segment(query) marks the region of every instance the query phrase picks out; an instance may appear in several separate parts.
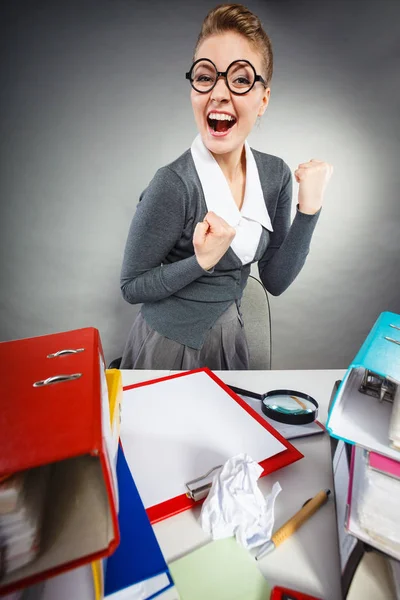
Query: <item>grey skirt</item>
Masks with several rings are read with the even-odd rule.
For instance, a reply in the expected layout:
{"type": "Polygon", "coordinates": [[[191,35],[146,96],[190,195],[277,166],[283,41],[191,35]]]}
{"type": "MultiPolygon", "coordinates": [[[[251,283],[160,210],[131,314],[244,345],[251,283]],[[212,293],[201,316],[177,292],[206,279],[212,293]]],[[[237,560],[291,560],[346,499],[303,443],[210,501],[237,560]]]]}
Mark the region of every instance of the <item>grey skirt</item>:
{"type": "Polygon", "coordinates": [[[120,368],[125,369],[189,370],[203,367],[207,367],[213,370],[247,370],[249,366],[249,351],[239,306],[234,302],[221,316],[206,335],[205,341],[201,349],[194,349],[163,336],[151,328],[139,312],[134,322],[125,347],[120,368]]]}

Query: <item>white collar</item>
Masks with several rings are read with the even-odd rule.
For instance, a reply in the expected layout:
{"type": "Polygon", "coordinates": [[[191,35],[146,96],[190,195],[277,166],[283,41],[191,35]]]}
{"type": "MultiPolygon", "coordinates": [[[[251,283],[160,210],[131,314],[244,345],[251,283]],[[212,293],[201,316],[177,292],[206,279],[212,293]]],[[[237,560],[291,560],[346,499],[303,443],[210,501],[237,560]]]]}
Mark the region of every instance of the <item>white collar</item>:
{"type": "Polygon", "coordinates": [[[245,142],[246,162],[246,183],[244,200],[241,211],[237,207],[226,179],[221,169],[211,153],[204,145],[200,133],[192,143],[191,152],[203,190],[208,210],[214,212],[234,227],[238,225],[242,217],[259,223],[266,229],[273,231],[271,221],[267,211],[258,171],[254,156],[247,141],[245,142]]]}

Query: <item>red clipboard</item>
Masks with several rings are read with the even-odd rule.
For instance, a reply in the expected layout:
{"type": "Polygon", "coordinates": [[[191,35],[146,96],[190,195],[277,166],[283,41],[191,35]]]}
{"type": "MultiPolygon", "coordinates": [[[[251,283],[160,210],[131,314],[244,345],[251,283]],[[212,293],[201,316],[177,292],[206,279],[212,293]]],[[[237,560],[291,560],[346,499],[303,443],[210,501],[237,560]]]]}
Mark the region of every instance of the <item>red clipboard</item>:
{"type": "MultiPolygon", "coordinates": [[[[186,377],[196,373],[204,372],[216,383],[245,411],[255,419],[258,423],[278,440],[286,449],[258,463],[264,469],[261,477],[266,475],[292,463],[304,457],[292,444],[281,435],[255,411],[208,368],[201,368],[134,384],[124,387],[124,391],[151,385],[164,381],[182,377],[186,377]]],[[[199,502],[195,502],[185,494],[181,494],[157,504],[147,507],[146,510],[151,523],[155,523],[169,517],[194,507],[199,502]]],[[[139,493],[141,492],[139,485],[138,487],[139,493]]]]}

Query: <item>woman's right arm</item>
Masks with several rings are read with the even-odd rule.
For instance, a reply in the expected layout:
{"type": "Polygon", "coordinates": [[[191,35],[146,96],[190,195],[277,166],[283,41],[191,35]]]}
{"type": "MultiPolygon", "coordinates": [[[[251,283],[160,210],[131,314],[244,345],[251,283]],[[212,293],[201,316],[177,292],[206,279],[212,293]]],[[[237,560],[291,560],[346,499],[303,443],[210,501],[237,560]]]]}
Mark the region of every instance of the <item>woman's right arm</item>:
{"type": "Polygon", "coordinates": [[[185,223],[186,203],[187,190],[181,178],[173,171],[166,166],[158,171],[150,184],[141,197],[130,227],[125,249],[120,282],[123,298],[130,303],[156,302],[173,294],[207,273],[199,264],[195,255],[167,264],[163,262],[182,235],[185,223]]]}

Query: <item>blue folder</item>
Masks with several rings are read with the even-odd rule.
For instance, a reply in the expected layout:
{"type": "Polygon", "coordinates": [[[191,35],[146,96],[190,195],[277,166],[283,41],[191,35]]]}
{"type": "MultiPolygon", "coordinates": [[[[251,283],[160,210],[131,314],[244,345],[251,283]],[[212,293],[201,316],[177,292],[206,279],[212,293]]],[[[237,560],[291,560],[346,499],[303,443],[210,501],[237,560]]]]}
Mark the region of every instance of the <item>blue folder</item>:
{"type": "Polygon", "coordinates": [[[146,599],[154,598],[167,589],[173,586],[173,582],[149,520],[126,461],[122,448],[119,445],[117,461],[117,472],[119,496],[119,522],[121,541],[119,546],[113,555],[108,558],[105,567],[105,598],[116,600],[122,591],[142,583],[148,594],[144,595],[146,599]]]}
{"type": "Polygon", "coordinates": [[[392,404],[388,402],[382,402],[360,392],[360,386],[364,373],[370,372],[396,385],[398,390],[395,397],[397,403],[400,389],[400,315],[390,312],[383,312],[379,316],[347,371],[338,389],[329,411],[326,427],[330,435],[351,444],[358,444],[370,450],[387,455],[398,460],[400,456],[391,446],[389,432],[391,425],[392,404]]]}

